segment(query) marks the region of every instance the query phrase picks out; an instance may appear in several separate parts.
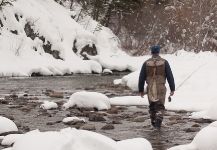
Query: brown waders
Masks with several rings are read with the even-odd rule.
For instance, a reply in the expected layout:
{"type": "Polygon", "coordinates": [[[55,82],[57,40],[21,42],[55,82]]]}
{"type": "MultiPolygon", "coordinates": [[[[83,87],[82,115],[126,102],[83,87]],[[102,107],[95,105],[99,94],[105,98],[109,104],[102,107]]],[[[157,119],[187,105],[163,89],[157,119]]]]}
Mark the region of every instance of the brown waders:
{"type": "Polygon", "coordinates": [[[148,86],[147,87],[147,92],[149,103],[149,111],[152,125],[155,127],[160,128],[161,124],[162,123],[165,109],[164,105],[165,101],[166,91],[165,82],[166,84],[165,69],[165,60],[158,56],[159,57],[154,57],[148,60],[147,61],[146,65],[147,73],[147,82],[148,86]]]}

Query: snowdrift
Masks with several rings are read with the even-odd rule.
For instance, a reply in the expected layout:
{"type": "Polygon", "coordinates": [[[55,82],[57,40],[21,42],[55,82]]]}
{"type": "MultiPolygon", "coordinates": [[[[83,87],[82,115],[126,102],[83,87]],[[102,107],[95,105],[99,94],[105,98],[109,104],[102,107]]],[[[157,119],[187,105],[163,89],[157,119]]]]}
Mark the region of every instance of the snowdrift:
{"type": "Polygon", "coordinates": [[[16,141],[12,148],[12,150],[45,150],[71,150],[75,149],[80,150],[120,150],[123,148],[126,150],[131,149],[134,147],[135,150],[152,150],[152,147],[150,143],[145,139],[140,138],[138,139],[134,139],[126,141],[123,141],[117,142],[107,137],[97,133],[89,131],[82,130],[78,130],[73,128],[67,128],[57,132],[52,131],[46,132],[41,132],[37,130],[29,132],[23,135],[19,138],[16,141]]]}
{"type": "Polygon", "coordinates": [[[48,75],[61,75],[75,73],[93,73],[91,72],[101,73],[103,68],[124,70],[128,68],[128,65],[122,62],[122,65],[117,68],[113,66],[116,64],[110,64],[109,60],[115,56],[114,60],[119,60],[117,58],[128,57],[125,53],[121,51],[118,39],[109,28],[102,27],[102,30],[92,32],[91,28],[94,28],[99,24],[90,18],[84,18],[84,20],[91,22],[85,26],[78,23],[73,19],[71,11],[55,2],[54,0],[18,0],[13,2],[13,6],[6,6],[1,10],[0,17],[0,63],[5,65],[0,65],[0,76],[30,76],[35,74],[48,75]],[[100,61],[88,60],[86,55],[91,56],[95,55],[100,58],[105,57],[110,59],[108,60],[100,61]]]}

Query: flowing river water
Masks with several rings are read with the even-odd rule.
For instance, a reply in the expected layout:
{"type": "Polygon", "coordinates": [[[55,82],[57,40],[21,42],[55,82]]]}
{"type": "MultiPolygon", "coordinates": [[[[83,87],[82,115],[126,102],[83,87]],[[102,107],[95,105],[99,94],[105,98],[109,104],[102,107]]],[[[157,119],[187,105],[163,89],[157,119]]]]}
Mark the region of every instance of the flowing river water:
{"type": "MultiPolygon", "coordinates": [[[[5,116],[13,120],[17,125],[21,134],[31,130],[38,129],[42,131],[57,130],[68,127],[73,127],[83,129],[92,130],[107,136],[117,141],[132,138],[145,138],[150,141],[155,150],[165,150],[175,145],[184,144],[191,142],[193,138],[199,130],[212,121],[200,119],[196,120],[189,118],[189,112],[183,111],[167,111],[165,115],[164,124],[160,132],[151,128],[147,106],[113,106],[111,110],[107,111],[97,111],[74,108],[67,110],[63,110],[61,107],[64,102],[69,99],[70,95],[77,91],[83,91],[81,90],[100,92],[105,94],[109,97],[135,95],[137,94],[126,87],[122,86],[113,85],[113,80],[122,77],[125,73],[117,73],[113,75],[80,75],[66,76],[44,77],[35,77],[27,78],[23,77],[13,78],[0,78],[0,115],[5,116]],[[85,118],[88,121],[84,124],[66,124],[62,123],[62,119],[68,116],[76,116],[85,118]],[[58,109],[50,110],[43,110],[39,107],[42,101],[46,100],[58,102],[59,107],[58,109]],[[62,97],[48,95],[49,91],[55,91],[62,94],[62,97]]],[[[5,148],[0,145],[0,149],[5,148]]]]}

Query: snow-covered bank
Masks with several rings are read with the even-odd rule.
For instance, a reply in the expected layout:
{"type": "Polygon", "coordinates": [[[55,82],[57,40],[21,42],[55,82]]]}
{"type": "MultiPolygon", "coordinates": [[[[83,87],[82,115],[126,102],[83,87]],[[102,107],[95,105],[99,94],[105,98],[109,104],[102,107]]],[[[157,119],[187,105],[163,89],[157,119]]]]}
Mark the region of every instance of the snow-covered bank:
{"type": "MultiPolygon", "coordinates": [[[[216,53],[202,52],[197,54],[183,51],[178,51],[177,54],[171,55],[162,55],[162,57],[168,60],[171,66],[175,79],[177,89],[174,96],[172,98],[172,102],[170,103],[166,102],[166,108],[172,110],[182,110],[184,109],[190,111],[206,111],[210,110],[208,114],[212,114],[208,118],[216,119],[214,110],[217,109],[215,102],[217,98],[216,85],[216,81],[215,79],[217,75],[217,70],[214,68],[217,68],[217,59],[216,53]]],[[[133,90],[138,91],[138,79],[141,66],[143,63],[147,58],[147,55],[142,61],[138,62],[141,65],[137,68],[138,70],[130,74],[125,76],[120,80],[113,81],[116,83],[120,82],[120,83],[128,86],[133,90]]],[[[139,99],[135,96],[135,102],[139,99]]],[[[147,98],[145,97],[144,99],[147,104],[147,98]]],[[[167,84],[168,93],[169,95],[169,88],[167,84]]],[[[208,113],[201,113],[206,115],[208,113]]],[[[133,99],[131,96],[129,99],[133,99]]],[[[201,114],[200,117],[204,117],[201,114]]],[[[129,98],[124,98],[127,99],[129,98]]],[[[120,100],[119,101],[120,104],[120,100]]]]}
{"type": "Polygon", "coordinates": [[[81,150],[114,150],[120,150],[124,148],[125,150],[129,150],[133,148],[136,150],[152,150],[152,147],[150,143],[145,139],[141,138],[135,139],[131,139],[123,141],[117,142],[107,137],[97,133],[89,131],[83,130],[79,130],[72,128],[67,128],[57,132],[53,131],[45,132],[41,132],[37,130],[31,131],[23,135],[19,138],[16,141],[12,148],[14,150],[47,150],[70,150],[74,149],[81,150]]]}
{"type": "Polygon", "coordinates": [[[129,58],[120,48],[120,44],[117,37],[113,34],[111,30],[105,27],[98,31],[94,31],[90,30],[99,24],[90,18],[90,17],[85,20],[92,23],[85,25],[77,23],[72,17],[72,12],[52,0],[18,0],[13,2],[13,6],[6,6],[1,10],[0,17],[0,63],[5,65],[0,65],[0,76],[30,76],[34,73],[39,73],[43,75],[61,75],[73,73],[90,73],[94,72],[98,73],[102,73],[102,67],[110,69],[124,70],[129,68],[124,58],[129,58]],[[93,60],[83,60],[86,54],[91,54],[94,52],[97,58],[100,58],[98,62],[93,60]],[[120,63],[114,64],[118,59],[120,63]]]}
{"type": "Polygon", "coordinates": [[[216,150],[217,146],[217,142],[216,144],[217,138],[217,121],[210,124],[210,125],[204,128],[198,133],[197,134],[193,140],[190,144],[177,146],[169,149],[167,150],[216,150]]]}

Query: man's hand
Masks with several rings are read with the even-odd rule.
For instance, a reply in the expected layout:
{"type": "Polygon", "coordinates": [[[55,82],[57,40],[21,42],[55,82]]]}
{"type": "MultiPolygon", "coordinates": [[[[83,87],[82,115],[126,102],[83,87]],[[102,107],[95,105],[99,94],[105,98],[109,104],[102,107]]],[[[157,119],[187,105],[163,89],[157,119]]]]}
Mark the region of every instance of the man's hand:
{"type": "Polygon", "coordinates": [[[173,96],[175,91],[171,91],[170,96],[173,96]]]}
{"type": "Polygon", "coordinates": [[[140,92],[141,97],[144,98],[145,93],[144,92],[140,92]]]}

